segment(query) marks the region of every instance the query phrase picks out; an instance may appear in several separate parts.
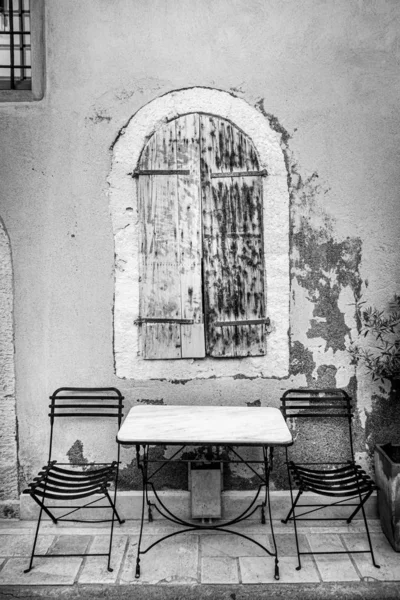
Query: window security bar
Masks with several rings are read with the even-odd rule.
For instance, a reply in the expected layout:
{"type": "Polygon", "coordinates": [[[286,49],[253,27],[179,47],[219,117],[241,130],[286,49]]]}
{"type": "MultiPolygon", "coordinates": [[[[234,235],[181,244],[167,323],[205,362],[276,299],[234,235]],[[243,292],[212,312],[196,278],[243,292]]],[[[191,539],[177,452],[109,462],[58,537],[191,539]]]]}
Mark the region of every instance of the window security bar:
{"type": "Polygon", "coordinates": [[[31,48],[30,37],[31,33],[30,14],[30,0],[0,0],[0,89],[31,89],[31,48]]]}

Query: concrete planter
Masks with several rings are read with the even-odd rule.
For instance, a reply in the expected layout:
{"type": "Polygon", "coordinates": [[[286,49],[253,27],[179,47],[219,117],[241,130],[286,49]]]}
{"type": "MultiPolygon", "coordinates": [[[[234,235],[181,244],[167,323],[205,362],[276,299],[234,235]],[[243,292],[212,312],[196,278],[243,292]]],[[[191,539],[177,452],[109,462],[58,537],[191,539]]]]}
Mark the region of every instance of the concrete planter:
{"type": "Polygon", "coordinates": [[[375,452],[375,470],[376,482],[379,487],[378,496],[378,508],[382,529],[393,548],[400,553],[400,445],[384,444],[386,445],[376,445],[375,452]]]}

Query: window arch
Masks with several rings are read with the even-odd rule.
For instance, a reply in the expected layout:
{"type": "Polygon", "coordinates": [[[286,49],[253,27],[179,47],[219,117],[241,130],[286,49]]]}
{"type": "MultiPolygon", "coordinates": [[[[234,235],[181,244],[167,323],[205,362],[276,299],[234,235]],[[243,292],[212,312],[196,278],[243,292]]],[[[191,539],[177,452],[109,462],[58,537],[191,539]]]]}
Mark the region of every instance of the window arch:
{"type": "MultiPolygon", "coordinates": [[[[112,215],[116,256],[114,322],[114,353],[117,376],[137,379],[158,378],[185,379],[200,377],[244,375],[242,376],[282,377],[288,374],[289,280],[289,221],[288,217],[289,199],[286,168],[280,144],[281,134],[272,129],[266,117],[242,100],[224,92],[203,88],[193,88],[167,94],[147,104],[134,115],[113,146],[113,161],[109,181],[110,206],[112,215]],[[200,184],[200,201],[204,200],[208,186],[211,203],[215,197],[222,201],[223,194],[212,194],[222,188],[226,196],[233,197],[239,181],[243,187],[259,189],[254,214],[261,212],[261,240],[258,231],[258,251],[252,248],[250,254],[261,256],[261,268],[264,278],[258,298],[258,312],[252,320],[245,311],[234,309],[228,314],[216,315],[213,322],[216,332],[215,320],[234,333],[240,327],[246,327],[235,321],[258,321],[246,325],[247,329],[264,327],[264,349],[259,343],[257,351],[243,352],[225,348],[213,356],[230,356],[229,360],[213,360],[209,323],[193,318],[193,324],[202,325],[206,331],[202,335],[206,358],[198,356],[184,356],[178,360],[144,360],[143,350],[146,346],[144,327],[151,325],[147,319],[164,318],[142,313],[143,283],[140,279],[145,272],[141,254],[144,235],[148,237],[150,231],[142,231],[141,185],[159,184],[163,175],[137,173],[141,171],[162,170],[142,161],[156,139],[164,139],[160,147],[167,147],[166,133],[169,127],[189,127],[189,119],[210,119],[207,126],[214,127],[215,139],[220,140],[218,127],[230,128],[236,137],[246,141],[249,150],[244,171],[249,172],[251,160],[254,160],[254,176],[231,176],[231,170],[239,171],[240,160],[244,160],[238,151],[237,166],[226,163],[216,169],[220,156],[214,152],[213,169],[225,171],[202,181],[202,169],[206,166],[200,157],[200,170],[183,169],[184,164],[176,166],[192,174],[174,174],[172,186],[185,185],[193,189],[200,184]],[[272,325],[266,338],[263,320],[270,319],[272,325]]],[[[207,220],[201,212],[201,233],[203,293],[207,288],[205,275],[206,259],[207,220]]],[[[231,229],[225,240],[234,247],[238,232],[231,229]]],[[[203,317],[209,313],[210,305],[204,294],[201,300],[203,317]]],[[[191,144],[191,152],[196,154],[196,146],[185,141],[186,149],[191,144]]],[[[224,265],[225,269],[236,266],[236,261],[224,265]]],[[[168,158],[164,159],[168,169],[173,170],[168,158]]],[[[232,213],[224,225],[232,224],[232,213]]],[[[182,152],[178,151],[179,161],[183,160],[182,152]]],[[[186,319],[182,312],[176,318],[186,319]]],[[[178,323],[184,327],[190,323],[178,323]]]]}

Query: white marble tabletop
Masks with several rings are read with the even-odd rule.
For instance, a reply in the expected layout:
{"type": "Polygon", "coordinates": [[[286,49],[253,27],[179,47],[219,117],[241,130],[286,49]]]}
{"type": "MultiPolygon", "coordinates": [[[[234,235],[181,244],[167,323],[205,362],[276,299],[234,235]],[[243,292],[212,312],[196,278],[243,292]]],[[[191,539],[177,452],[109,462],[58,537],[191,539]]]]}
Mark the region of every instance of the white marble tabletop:
{"type": "Polygon", "coordinates": [[[292,436],[279,409],[272,407],[203,406],[151,405],[138,405],[131,408],[118,433],[117,439],[120,443],[145,444],[183,444],[242,445],[268,445],[272,446],[287,445],[292,444],[292,436]]]}

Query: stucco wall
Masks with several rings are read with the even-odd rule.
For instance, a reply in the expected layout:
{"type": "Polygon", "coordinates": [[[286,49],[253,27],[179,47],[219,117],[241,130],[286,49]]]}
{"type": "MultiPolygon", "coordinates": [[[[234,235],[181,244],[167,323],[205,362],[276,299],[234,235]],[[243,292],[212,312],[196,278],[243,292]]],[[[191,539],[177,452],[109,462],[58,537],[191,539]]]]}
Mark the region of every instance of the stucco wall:
{"type": "MultiPolygon", "coordinates": [[[[358,409],[357,450],[366,461],[365,426],[372,440],[375,433],[374,412],[387,401],[387,390],[374,389],[361,372],[357,382],[345,348],[346,337],[356,332],[353,298],[362,293],[367,300],[380,304],[399,287],[399,151],[400,143],[399,112],[400,6],[397,0],[294,0],[232,1],[90,0],[70,2],[51,0],[45,4],[47,90],[41,103],[0,104],[0,164],[1,214],[10,237],[15,279],[15,349],[20,473],[23,484],[43,463],[48,436],[48,394],[61,385],[116,385],[127,395],[126,407],[139,400],[170,403],[264,404],[277,405],[280,393],[289,387],[315,384],[344,386],[357,396],[358,409]],[[233,94],[255,108],[279,134],[287,168],[290,198],[291,348],[290,376],[282,379],[229,377],[185,381],[119,379],[115,374],[113,348],[114,270],[114,242],[107,181],[111,168],[112,146],[131,118],[146,104],[171,91],[198,86],[214,88],[233,94]]],[[[95,436],[83,440],[83,454],[89,459],[96,447],[95,436]]],[[[68,448],[80,437],[68,428],[63,434],[68,448]]],[[[129,464],[133,456],[126,450],[123,461],[129,464]]],[[[278,470],[275,485],[282,485],[278,470]]]]}
{"type": "Polygon", "coordinates": [[[0,516],[15,516],[13,503],[18,497],[18,470],[17,447],[16,407],[15,384],[14,354],[13,309],[13,284],[11,250],[8,235],[0,218],[0,329],[1,333],[0,340],[0,420],[1,424],[0,441],[0,516]]]}

